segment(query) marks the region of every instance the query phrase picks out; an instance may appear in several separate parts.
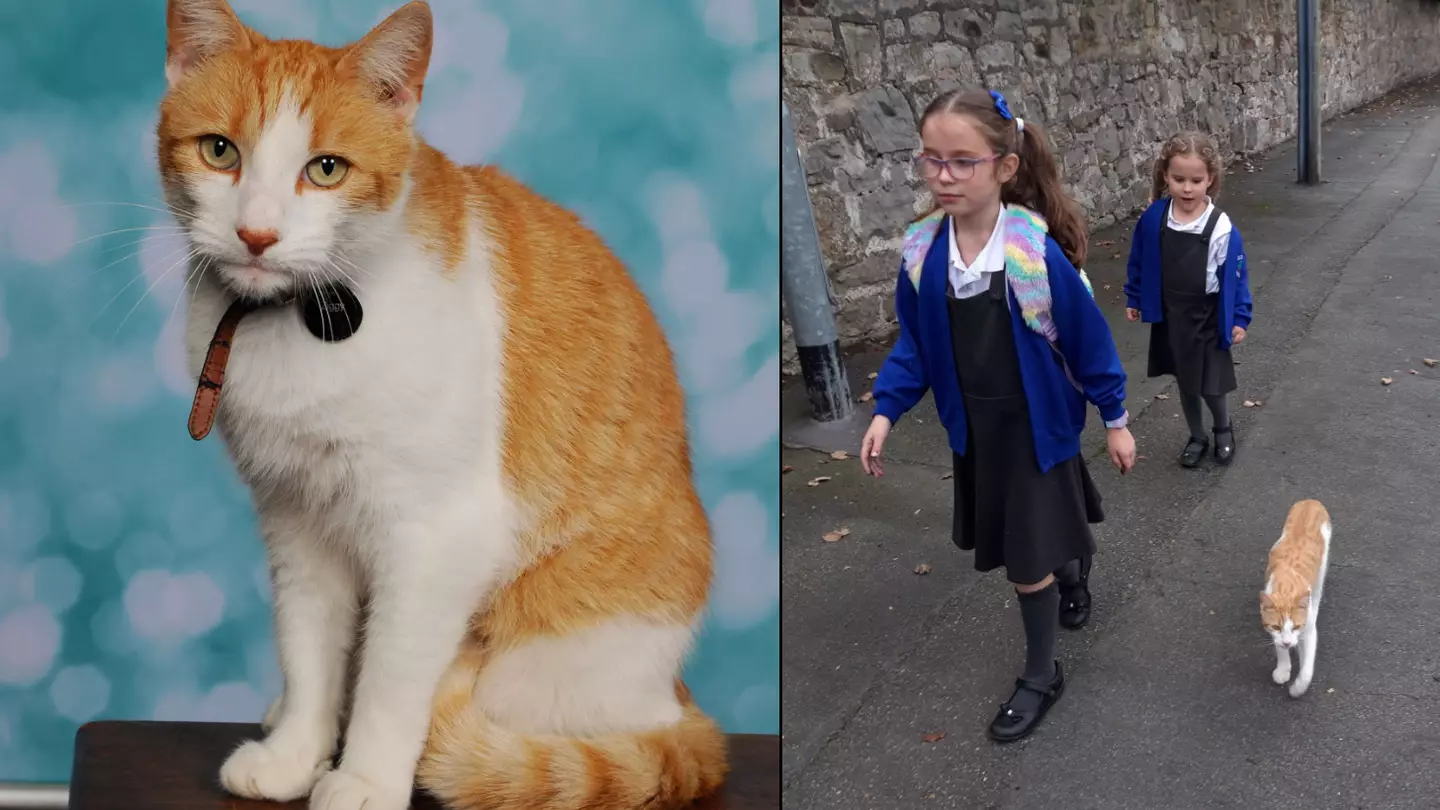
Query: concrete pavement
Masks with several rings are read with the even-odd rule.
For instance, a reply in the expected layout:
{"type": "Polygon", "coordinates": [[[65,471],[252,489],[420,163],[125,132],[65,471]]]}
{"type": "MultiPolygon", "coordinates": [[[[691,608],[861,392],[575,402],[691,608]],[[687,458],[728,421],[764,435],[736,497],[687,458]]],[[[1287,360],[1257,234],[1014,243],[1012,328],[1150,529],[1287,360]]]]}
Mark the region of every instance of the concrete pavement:
{"type": "MultiPolygon", "coordinates": [[[[1169,381],[1143,379],[1147,327],[1124,323],[1121,288],[1132,223],[1096,236],[1088,269],[1131,375],[1129,403],[1142,462],[1123,480],[1100,455],[1104,440],[1093,424],[1087,450],[1108,511],[1091,585],[1097,605],[1089,627],[1060,634],[1059,652],[1069,679],[1066,694],[1034,737],[1010,748],[989,744],[983,730],[1017,675],[1024,640],[1012,592],[999,574],[981,576],[950,542],[949,454],[929,399],[891,432],[884,479],[865,479],[855,459],[831,460],[830,450],[858,451],[859,429],[819,434],[803,431],[804,393],[787,385],[783,539],[784,804],[788,808],[1211,808],[1415,808],[1440,806],[1440,494],[1440,371],[1422,360],[1440,357],[1440,171],[1440,83],[1409,88],[1328,124],[1323,134],[1325,185],[1297,187],[1293,143],[1230,173],[1220,200],[1246,238],[1256,303],[1255,327],[1237,353],[1240,389],[1234,397],[1239,453],[1232,469],[1181,470],[1173,461],[1187,434],[1169,381]],[[1319,653],[1311,692],[1297,701],[1269,681],[1274,660],[1255,605],[1266,556],[1294,499],[1324,500],[1336,524],[1331,570],[1319,621],[1319,653]],[[851,533],[829,544],[821,536],[842,526],[851,533]]],[[[859,392],[885,355],[880,350],[850,357],[850,376],[859,392]]]]}

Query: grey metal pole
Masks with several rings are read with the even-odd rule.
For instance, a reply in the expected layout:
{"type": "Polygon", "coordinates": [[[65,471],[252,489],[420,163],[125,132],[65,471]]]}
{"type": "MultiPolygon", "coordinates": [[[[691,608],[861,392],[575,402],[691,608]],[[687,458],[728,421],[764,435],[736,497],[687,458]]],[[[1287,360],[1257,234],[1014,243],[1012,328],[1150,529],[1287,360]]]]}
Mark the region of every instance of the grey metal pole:
{"type": "Polygon", "coordinates": [[[1301,184],[1314,185],[1321,182],[1320,138],[1321,118],[1318,48],[1318,36],[1319,0],[1297,0],[1297,54],[1298,130],[1297,134],[1298,178],[1301,184]]]}
{"type": "Polygon", "coordinates": [[[855,412],[846,371],[841,355],[829,289],[829,282],[820,248],[807,182],[787,106],[782,102],[781,266],[782,292],[814,418],[818,422],[833,422],[848,419],[855,412]]]}

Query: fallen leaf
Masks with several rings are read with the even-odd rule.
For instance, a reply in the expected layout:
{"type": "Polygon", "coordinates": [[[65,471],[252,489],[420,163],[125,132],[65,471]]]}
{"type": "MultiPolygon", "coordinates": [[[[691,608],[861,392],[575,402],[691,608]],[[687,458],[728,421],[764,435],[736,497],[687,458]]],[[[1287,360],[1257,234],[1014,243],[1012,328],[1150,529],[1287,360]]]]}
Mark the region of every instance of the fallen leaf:
{"type": "Polygon", "coordinates": [[[867,379],[873,380],[878,378],[878,372],[872,372],[867,375],[867,379]]]}
{"type": "Polygon", "coordinates": [[[822,483],[831,480],[831,477],[827,476],[820,476],[807,482],[807,486],[816,487],[822,483]]]}
{"type": "Polygon", "coordinates": [[[835,451],[830,454],[830,458],[834,460],[845,460],[849,458],[849,455],[847,451],[835,451]]]}
{"type": "Polygon", "coordinates": [[[954,475],[953,472],[948,472],[941,475],[941,480],[947,480],[952,479],[954,475]]]}
{"type": "Polygon", "coordinates": [[[928,574],[931,570],[931,566],[925,563],[921,563],[914,569],[914,573],[918,575],[923,575],[928,574]]]}
{"type": "Polygon", "coordinates": [[[1167,400],[1170,398],[1168,394],[1162,393],[1155,395],[1155,400],[1167,400]]]}
{"type": "Polygon", "coordinates": [[[1243,406],[1247,408],[1253,408],[1257,406],[1257,402],[1250,400],[1244,400],[1243,406]]]}
{"type": "Polygon", "coordinates": [[[1424,365],[1428,367],[1433,368],[1437,366],[1437,360],[1427,358],[1423,360],[1424,365]]]}
{"type": "Polygon", "coordinates": [[[867,391],[858,396],[858,401],[863,402],[867,402],[873,400],[873,392],[867,391]]]}
{"type": "Polygon", "coordinates": [[[1393,379],[1388,377],[1382,377],[1381,380],[1382,385],[1387,386],[1391,385],[1393,383],[1393,379]]]}
{"type": "Polygon", "coordinates": [[[1113,259],[1117,259],[1121,258],[1121,254],[1117,252],[1112,254],[1111,258],[1113,259]]]}
{"type": "Polygon", "coordinates": [[[1334,693],[1336,689],[1332,687],[1327,689],[1327,694],[1334,693]]]}
{"type": "Polygon", "coordinates": [[[1411,369],[1407,372],[1412,375],[1418,375],[1419,373],[1417,370],[1411,369]]]}
{"type": "Polygon", "coordinates": [[[945,735],[944,733],[929,733],[922,736],[922,741],[926,743],[933,743],[944,739],[945,735]]]}
{"type": "Polygon", "coordinates": [[[848,527],[841,527],[827,533],[823,536],[824,541],[832,543],[837,541],[849,535],[851,531],[848,527]]]}
{"type": "Polygon", "coordinates": [[[782,468],[782,474],[788,473],[793,471],[795,467],[788,465],[784,465],[782,468]]]}
{"type": "Polygon", "coordinates": [[[1114,240],[1098,240],[1096,243],[1097,246],[1104,247],[1109,247],[1114,245],[1114,240]]]}

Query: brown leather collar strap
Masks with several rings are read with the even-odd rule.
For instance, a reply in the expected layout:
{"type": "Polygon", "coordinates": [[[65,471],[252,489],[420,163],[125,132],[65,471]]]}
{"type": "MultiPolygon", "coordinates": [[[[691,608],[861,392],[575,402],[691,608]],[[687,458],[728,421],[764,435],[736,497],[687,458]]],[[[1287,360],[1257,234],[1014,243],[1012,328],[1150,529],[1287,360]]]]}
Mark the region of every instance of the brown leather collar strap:
{"type": "Polygon", "coordinates": [[[238,299],[228,308],[217,326],[209,346],[199,379],[189,419],[189,432],[194,440],[199,441],[205,438],[212,428],[218,408],[221,390],[234,336],[242,318],[256,308],[254,304],[238,299]]]}

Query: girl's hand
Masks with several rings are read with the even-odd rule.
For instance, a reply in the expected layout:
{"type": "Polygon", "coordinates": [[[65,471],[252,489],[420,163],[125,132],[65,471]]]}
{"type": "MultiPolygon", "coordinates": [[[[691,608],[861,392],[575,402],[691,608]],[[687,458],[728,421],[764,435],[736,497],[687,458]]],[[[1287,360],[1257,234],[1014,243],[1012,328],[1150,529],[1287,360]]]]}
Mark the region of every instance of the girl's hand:
{"type": "Polygon", "coordinates": [[[881,459],[882,448],[886,438],[892,426],[890,420],[882,415],[875,415],[863,438],[860,456],[863,469],[865,473],[878,478],[883,474],[883,465],[881,459]]]}
{"type": "Polygon", "coordinates": [[[1140,314],[1137,309],[1130,308],[1126,308],[1125,312],[1127,320],[1131,322],[1135,322],[1139,320],[1140,314]]]}
{"type": "Polygon", "coordinates": [[[1247,333],[1245,329],[1239,326],[1234,326],[1232,329],[1232,344],[1240,344],[1245,338],[1247,333]]]}
{"type": "Polygon", "coordinates": [[[1107,441],[1109,457],[1123,475],[1127,474],[1134,466],[1136,459],[1136,448],[1134,438],[1126,427],[1107,430],[1107,441]]]}

